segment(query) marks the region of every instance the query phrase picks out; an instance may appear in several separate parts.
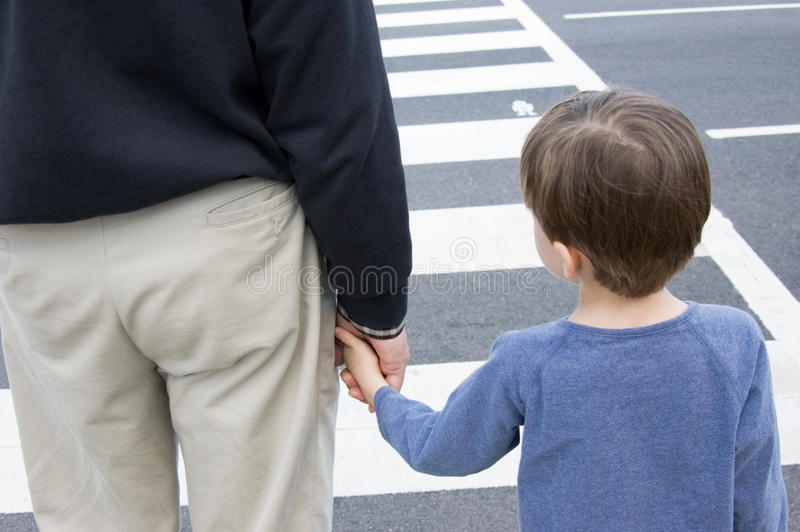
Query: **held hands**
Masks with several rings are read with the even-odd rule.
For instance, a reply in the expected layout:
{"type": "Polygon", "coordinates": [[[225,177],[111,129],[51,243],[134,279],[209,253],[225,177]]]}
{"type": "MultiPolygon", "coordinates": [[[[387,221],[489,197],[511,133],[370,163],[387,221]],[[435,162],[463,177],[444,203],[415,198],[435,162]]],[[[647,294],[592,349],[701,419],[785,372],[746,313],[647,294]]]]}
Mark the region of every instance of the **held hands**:
{"type": "MultiPolygon", "coordinates": [[[[336,326],[350,332],[354,338],[368,344],[373,350],[373,358],[376,352],[379,360],[380,373],[385,377],[385,382],[399,391],[403,384],[405,372],[409,359],[409,349],[407,337],[405,330],[399,335],[390,339],[377,339],[366,337],[355,329],[353,325],[337,312],[336,326]]],[[[350,396],[365,403],[369,402],[361,388],[360,384],[354,376],[350,369],[344,369],[341,374],[342,379],[348,387],[350,396]]],[[[344,341],[337,337],[336,348],[336,366],[343,364],[344,341]]],[[[375,411],[370,403],[370,412],[375,411]]]]}
{"type": "Polygon", "coordinates": [[[389,384],[383,374],[381,367],[381,361],[372,346],[364,339],[359,337],[342,327],[337,326],[335,330],[335,336],[342,345],[342,351],[344,362],[347,366],[340,376],[348,387],[350,396],[370,404],[370,412],[374,412],[374,396],[378,389],[389,384]]]}

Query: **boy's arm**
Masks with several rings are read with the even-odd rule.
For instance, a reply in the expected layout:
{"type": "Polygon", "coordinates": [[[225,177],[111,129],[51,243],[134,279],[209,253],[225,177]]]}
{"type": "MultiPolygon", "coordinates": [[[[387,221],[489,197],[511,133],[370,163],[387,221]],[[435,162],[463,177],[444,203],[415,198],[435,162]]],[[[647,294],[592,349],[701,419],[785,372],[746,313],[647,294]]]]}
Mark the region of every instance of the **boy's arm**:
{"type": "Polygon", "coordinates": [[[337,337],[348,346],[344,352],[345,361],[358,382],[368,401],[375,406],[381,433],[410,466],[420,472],[444,476],[457,476],[470,474],[486,469],[516,446],[519,442],[519,426],[524,423],[523,410],[515,382],[515,371],[508,366],[512,358],[495,356],[466,379],[450,396],[442,411],[436,412],[422,403],[410,400],[387,385],[380,374],[375,356],[366,343],[350,334],[337,331],[337,337]]]}
{"type": "Polygon", "coordinates": [[[755,372],[740,415],[736,439],[734,502],[734,530],[786,530],[788,515],[786,490],[781,470],[778,434],[766,348],[762,340],[760,347],[755,372]]]}

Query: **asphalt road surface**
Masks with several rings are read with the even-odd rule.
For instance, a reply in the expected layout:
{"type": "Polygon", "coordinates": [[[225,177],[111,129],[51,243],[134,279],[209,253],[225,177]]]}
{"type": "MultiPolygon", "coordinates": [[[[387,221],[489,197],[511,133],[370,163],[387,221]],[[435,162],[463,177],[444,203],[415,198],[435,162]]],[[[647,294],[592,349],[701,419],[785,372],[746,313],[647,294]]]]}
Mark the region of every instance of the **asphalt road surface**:
{"type": "MultiPolygon", "coordinates": [[[[781,435],[783,469],[793,515],[790,530],[800,531],[800,273],[800,218],[795,207],[800,203],[800,58],[800,7],[796,4],[743,4],[730,0],[633,1],[435,0],[375,0],[385,59],[395,103],[407,180],[415,253],[408,323],[412,354],[406,391],[411,396],[441,406],[450,390],[487,356],[490,343],[503,331],[527,327],[567,315],[576,303],[577,290],[547,274],[537,259],[519,189],[518,155],[524,135],[549,106],[579,89],[619,86],[650,92],[674,104],[693,120],[704,142],[712,172],[714,209],[696,257],[670,287],[681,298],[740,307],[757,317],[768,340],[781,435]]],[[[334,514],[334,531],[389,530],[393,531],[516,530],[515,459],[514,453],[487,471],[467,478],[445,479],[412,473],[379,438],[374,420],[361,406],[342,397],[338,424],[334,514]]],[[[0,486],[0,530],[35,530],[16,452],[5,373],[0,374],[0,435],[6,443],[1,460],[14,479],[0,486]]]]}

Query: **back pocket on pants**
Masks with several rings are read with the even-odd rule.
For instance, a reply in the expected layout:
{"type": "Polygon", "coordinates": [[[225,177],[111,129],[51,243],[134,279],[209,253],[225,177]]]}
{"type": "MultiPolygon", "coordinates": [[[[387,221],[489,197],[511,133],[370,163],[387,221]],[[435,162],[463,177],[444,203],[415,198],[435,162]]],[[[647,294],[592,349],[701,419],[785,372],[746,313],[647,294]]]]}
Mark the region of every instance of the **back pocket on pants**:
{"type": "Polygon", "coordinates": [[[296,199],[296,184],[280,181],[265,181],[263,185],[240,194],[214,207],[207,211],[207,223],[212,226],[231,225],[264,216],[276,211],[296,199]]]}

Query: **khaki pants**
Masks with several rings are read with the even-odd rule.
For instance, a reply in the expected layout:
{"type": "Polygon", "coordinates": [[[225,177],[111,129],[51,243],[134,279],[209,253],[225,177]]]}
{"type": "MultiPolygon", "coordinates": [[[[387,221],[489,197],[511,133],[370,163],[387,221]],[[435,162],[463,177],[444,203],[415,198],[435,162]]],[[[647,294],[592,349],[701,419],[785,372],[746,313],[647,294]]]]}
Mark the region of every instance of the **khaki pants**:
{"type": "Polygon", "coordinates": [[[176,438],[184,454],[191,519],[195,531],[319,531],[331,529],[333,446],[338,385],[333,362],[334,304],[324,285],[319,252],[295,197],[294,186],[255,177],[231,181],[139,211],[69,223],[0,226],[0,314],[3,343],[36,521],[42,531],[174,531],[179,528],[176,438]]]}

